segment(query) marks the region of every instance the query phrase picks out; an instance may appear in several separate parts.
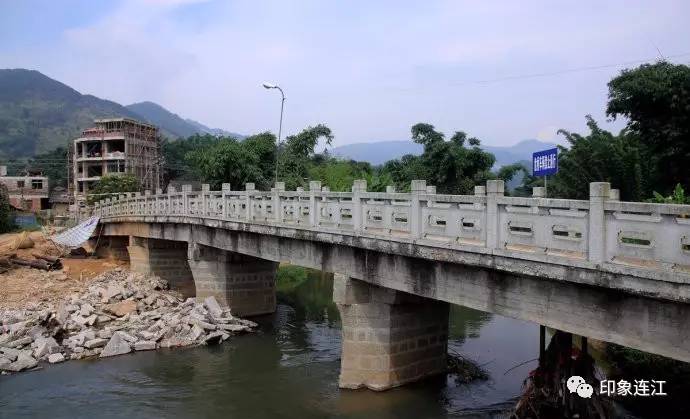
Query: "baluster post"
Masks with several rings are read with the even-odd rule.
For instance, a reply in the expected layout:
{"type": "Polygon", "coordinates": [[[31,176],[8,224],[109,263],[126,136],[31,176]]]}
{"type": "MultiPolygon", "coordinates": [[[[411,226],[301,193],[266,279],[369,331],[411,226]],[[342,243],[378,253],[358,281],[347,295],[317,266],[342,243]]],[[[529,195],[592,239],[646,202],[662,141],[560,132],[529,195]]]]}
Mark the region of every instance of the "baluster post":
{"type": "Polygon", "coordinates": [[[362,194],[366,192],[367,188],[367,184],[366,180],[360,179],[354,181],[352,189],[352,207],[353,205],[352,214],[353,225],[355,233],[360,233],[363,231],[364,219],[362,200],[362,194]]]}
{"type": "Polygon", "coordinates": [[[207,195],[209,194],[210,190],[210,185],[208,184],[202,184],[201,201],[201,212],[203,216],[208,215],[209,211],[208,210],[208,204],[209,206],[207,195]]]}
{"type": "Polygon", "coordinates": [[[182,185],[183,207],[183,214],[185,215],[189,215],[190,207],[190,202],[189,204],[190,197],[192,190],[192,185],[182,185]]]}
{"type": "Polygon", "coordinates": [[[410,206],[410,233],[413,238],[421,238],[423,231],[422,206],[421,204],[420,195],[426,193],[426,180],[412,180],[411,183],[410,206]]]}
{"type": "Polygon", "coordinates": [[[280,193],[285,191],[285,182],[276,182],[274,188],[272,188],[272,194],[273,192],[272,199],[273,203],[272,205],[273,209],[274,221],[277,223],[281,223],[283,219],[282,216],[283,215],[280,198],[280,193]]]}
{"type": "Polygon", "coordinates": [[[310,217],[309,222],[311,227],[316,227],[319,222],[318,205],[316,197],[316,192],[319,192],[321,189],[321,181],[309,181],[309,193],[310,217]]]}
{"type": "Polygon", "coordinates": [[[231,189],[231,183],[222,183],[221,188],[221,192],[222,214],[222,218],[225,219],[229,218],[229,207],[228,196],[231,189]]]}
{"type": "Polygon", "coordinates": [[[605,202],[610,196],[610,183],[606,182],[592,182],[590,186],[589,211],[588,217],[589,219],[588,245],[588,261],[595,263],[602,263],[606,257],[606,231],[604,206],[605,202]]]}
{"type": "Polygon", "coordinates": [[[488,180],[486,187],[487,196],[486,205],[486,246],[491,249],[498,249],[500,232],[498,203],[497,199],[504,196],[504,180],[488,180]]]}
{"type": "Polygon", "coordinates": [[[246,195],[246,211],[245,215],[246,215],[245,219],[249,222],[252,220],[253,216],[252,206],[253,204],[253,194],[255,190],[255,183],[246,183],[245,187],[246,195]]]}

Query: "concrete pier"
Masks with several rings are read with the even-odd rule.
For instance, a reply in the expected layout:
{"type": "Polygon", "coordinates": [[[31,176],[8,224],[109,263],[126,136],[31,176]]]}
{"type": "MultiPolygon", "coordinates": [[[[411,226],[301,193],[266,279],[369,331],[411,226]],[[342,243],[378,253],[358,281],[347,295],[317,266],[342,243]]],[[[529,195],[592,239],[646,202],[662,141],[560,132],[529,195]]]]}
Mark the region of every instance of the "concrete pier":
{"type": "Polygon", "coordinates": [[[163,279],[167,280],[171,288],[179,291],[186,297],[193,297],[196,293],[193,276],[187,261],[187,243],[179,241],[161,240],[130,236],[128,250],[131,271],[158,276],[163,279]]]}
{"type": "Polygon", "coordinates": [[[342,326],[342,352],[339,384],[341,388],[366,388],[379,391],[402,385],[444,372],[446,367],[449,304],[377,286],[336,274],[334,280],[334,299],[341,314],[342,326]]]}
{"type": "Polygon", "coordinates": [[[240,316],[251,316],[275,312],[276,306],[275,279],[278,263],[258,258],[198,244],[190,243],[189,247],[188,258],[196,289],[196,296],[199,301],[209,296],[214,296],[219,303],[229,306],[234,314],[240,316]]]}
{"type": "Polygon", "coordinates": [[[129,237],[125,236],[104,236],[106,237],[93,238],[88,242],[94,247],[96,247],[96,255],[100,258],[125,262],[129,262],[129,254],[127,248],[129,245],[129,237]]]}

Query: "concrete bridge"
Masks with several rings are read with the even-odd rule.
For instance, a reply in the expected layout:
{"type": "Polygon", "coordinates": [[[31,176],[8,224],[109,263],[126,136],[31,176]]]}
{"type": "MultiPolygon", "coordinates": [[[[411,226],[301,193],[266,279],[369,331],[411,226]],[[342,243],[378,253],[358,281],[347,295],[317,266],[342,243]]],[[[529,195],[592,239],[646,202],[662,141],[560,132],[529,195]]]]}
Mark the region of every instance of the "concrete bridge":
{"type": "Polygon", "coordinates": [[[180,191],[128,194],[96,204],[95,212],[103,224],[99,252],[130,260],[132,270],[157,274],[188,295],[200,298],[211,295],[246,317],[275,311],[275,274],[279,261],[335,273],[334,296],[342,317],[343,343],[340,386],[350,388],[388,389],[442,371],[445,365],[449,303],[533,322],[553,328],[690,362],[690,205],[621,202],[609,183],[591,183],[589,201],[544,198],[543,188],[535,188],[533,198],[507,197],[502,181],[490,181],[467,196],[437,194],[425,181],[412,181],[410,193],[398,193],[390,186],[385,193],[367,192],[365,181],[357,180],[350,192],[331,192],[318,182],[310,182],[308,190],[286,191],[281,182],[269,192],[257,190],[249,183],[244,191],[232,191],[227,183],[217,192],[204,185],[200,192],[186,186],[180,191]]]}

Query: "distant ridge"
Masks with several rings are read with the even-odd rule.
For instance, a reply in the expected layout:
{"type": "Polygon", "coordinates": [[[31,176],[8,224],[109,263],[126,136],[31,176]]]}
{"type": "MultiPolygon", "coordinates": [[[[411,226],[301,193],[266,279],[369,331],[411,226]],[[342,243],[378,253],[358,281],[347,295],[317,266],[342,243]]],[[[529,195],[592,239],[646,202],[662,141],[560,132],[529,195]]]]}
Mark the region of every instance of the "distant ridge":
{"type": "Polygon", "coordinates": [[[238,135],[221,130],[209,128],[199,122],[184,119],[160,106],[151,102],[144,102],[126,107],[112,101],[106,100],[90,95],[83,95],[74,89],[35,70],[19,69],[0,69],[0,158],[5,159],[27,157],[51,151],[60,146],[66,147],[83,129],[91,126],[96,118],[126,117],[147,121],[160,127],[162,135],[174,139],[200,133],[209,133],[215,135],[238,135]]]}
{"type": "Polygon", "coordinates": [[[129,110],[139,115],[147,121],[158,126],[163,127],[170,133],[169,137],[185,138],[195,134],[209,134],[217,136],[229,136],[239,138],[244,138],[244,136],[226,131],[221,129],[210,128],[196,121],[189,119],[184,119],[178,115],[169,111],[163,107],[155,103],[148,101],[128,105],[125,107],[129,110]]]}
{"type": "MultiPolygon", "coordinates": [[[[420,155],[423,151],[422,145],[409,141],[386,141],[366,143],[360,143],[352,144],[336,147],[331,150],[330,154],[359,161],[366,161],[374,165],[384,164],[387,161],[399,158],[407,154],[420,155]]],[[[531,161],[533,152],[541,150],[556,147],[554,143],[543,142],[535,139],[528,139],[511,146],[496,146],[482,145],[481,148],[488,152],[492,153],[496,158],[496,168],[521,161],[531,161]]]]}

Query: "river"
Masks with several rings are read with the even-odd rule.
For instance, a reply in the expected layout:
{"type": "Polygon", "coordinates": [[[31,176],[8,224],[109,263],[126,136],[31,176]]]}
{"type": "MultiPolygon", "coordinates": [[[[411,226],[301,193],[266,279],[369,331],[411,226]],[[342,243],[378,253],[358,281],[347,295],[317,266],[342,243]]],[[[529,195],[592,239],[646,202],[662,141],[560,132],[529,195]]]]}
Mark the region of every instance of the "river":
{"type": "Polygon", "coordinates": [[[331,299],[332,281],[329,276],[312,271],[302,278],[289,278],[279,283],[279,305],[275,314],[254,319],[261,324],[258,333],[232,338],[230,342],[219,346],[137,353],[103,360],[74,361],[48,366],[38,371],[0,377],[0,417],[48,417],[55,418],[96,417],[100,418],[123,417],[129,418],[162,417],[209,418],[213,417],[252,418],[444,418],[449,417],[488,418],[513,405],[523,381],[536,365],[536,361],[514,368],[518,364],[538,357],[538,325],[453,306],[450,315],[449,351],[458,353],[482,365],[490,379],[460,385],[452,375],[445,376],[381,393],[341,390],[337,387],[340,352],[340,329],[338,312],[331,299]]]}

